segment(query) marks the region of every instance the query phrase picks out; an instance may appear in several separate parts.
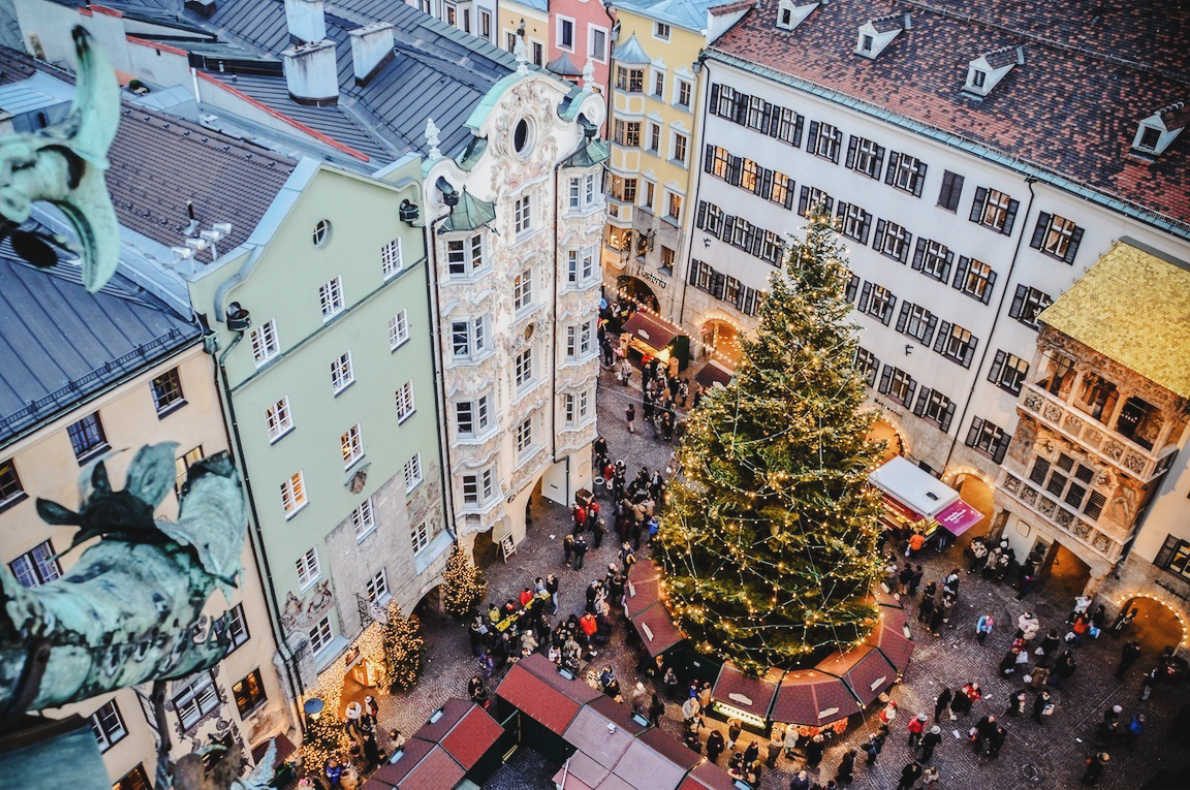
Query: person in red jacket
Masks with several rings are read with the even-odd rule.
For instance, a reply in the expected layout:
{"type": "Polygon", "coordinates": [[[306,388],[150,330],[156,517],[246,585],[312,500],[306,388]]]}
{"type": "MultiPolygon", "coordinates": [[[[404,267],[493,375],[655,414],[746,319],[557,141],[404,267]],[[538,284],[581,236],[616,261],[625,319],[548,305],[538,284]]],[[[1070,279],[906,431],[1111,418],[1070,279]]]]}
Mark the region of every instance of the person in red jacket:
{"type": "Polygon", "coordinates": [[[589,638],[593,636],[597,632],[598,626],[595,616],[591,613],[587,611],[579,620],[580,627],[584,634],[589,638]]]}
{"type": "Polygon", "coordinates": [[[527,606],[533,598],[533,594],[528,587],[524,587],[519,596],[519,602],[522,607],[527,606]]]}
{"type": "Polygon", "coordinates": [[[574,533],[576,534],[583,531],[587,516],[587,510],[580,504],[576,504],[573,511],[574,525],[574,533]]]}
{"type": "Polygon", "coordinates": [[[914,748],[921,739],[927,720],[926,714],[919,714],[909,721],[907,727],[909,733],[908,742],[910,749],[914,748]]]}

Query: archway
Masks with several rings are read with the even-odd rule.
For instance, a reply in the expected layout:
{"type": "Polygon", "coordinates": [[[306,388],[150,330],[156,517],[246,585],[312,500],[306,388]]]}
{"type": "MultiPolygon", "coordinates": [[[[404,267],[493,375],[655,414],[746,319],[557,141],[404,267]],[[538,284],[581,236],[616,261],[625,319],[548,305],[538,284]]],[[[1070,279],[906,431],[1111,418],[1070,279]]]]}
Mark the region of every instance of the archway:
{"type": "Polygon", "coordinates": [[[880,417],[873,424],[868,433],[868,438],[874,441],[884,441],[886,445],[884,453],[877,464],[884,464],[896,456],[906,454],[907,448],[900,432],[895,426],[884,418],[880,417]]]}
{"type": "Polygon", "coordinates": [[[1134,607],[1138,612],[1125,634],[1128,638],[1137,640],[1146,652],[1159,653],[1166,647],[1179,645],[1185,637],[1182,623],[1175,611],[1163,601],[1149,596],[1135,596],[1125,601],[1120,609],[1121,614],[1134,607]]]}
{"type": "Polygon", "coordinates": [[[968,541],[974,536],[987,534],[995,512],[994,497],[994,487],[980,475],[973,472],[959,472],[949,484],[959,492],[961,499],[983,514],[983,518],[967,531],[959,540],[965,543],[964,538],[968,541]]]}
{"type": "Polygon", "coordinates": [[[1038,577],[1043,579],[1048,593],[1058,599],[1071,599],[1082,594],[1090,575],[1090,566],[1063,544],[1056,541],[1050,549],[1038,577]]]}
{"type": "Polygon", "coordinates": [[[732,324],[724,320],[712,318],[705,321],[700,328],[700,337],[702,345],[730,364],[733,369],[737,366],[742,355],[742,349],[740,345],[738,329],[732,324]]]}
{"type": "Polygon", "coordinates": [[[660,303],[653,291],[645,282],[631,275],[622,275],[617,278],[617,298],[628,299],[656,313],[660,311],[660,303]]]}

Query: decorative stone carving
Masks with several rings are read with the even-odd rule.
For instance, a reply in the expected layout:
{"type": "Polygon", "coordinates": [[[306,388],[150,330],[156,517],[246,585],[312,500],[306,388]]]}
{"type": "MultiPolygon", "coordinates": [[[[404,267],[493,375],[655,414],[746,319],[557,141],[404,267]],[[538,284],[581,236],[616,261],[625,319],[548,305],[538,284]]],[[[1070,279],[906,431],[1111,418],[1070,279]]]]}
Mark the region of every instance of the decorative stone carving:
{"type": "Polygon", "coordinates": [[[1098,450],[1102,444],[1104,436],[1101,432],[1088,426],[1081,438],[1084,445],[1093,449],[1098,450]]]}
{"type": "Polygon", "coordinates": [[[1104,553],[1107,553],[1111,545],[1110,539],[1102,533],[1096,532],[1092,542],[1094,548],[1104,553]]]}
{"type": "Polygon", "coordinates": [[[1125,448],[1121,443],[1113,439],[1107,441],[1102,450],[1103,454],[1112,460],[1118,462],[1122,458],[1125,448]]]}
{"type": "Polygon", "coordinates": [[[1021,402],[1024,407],[1035,413],[1039,412],[1044,401],[1043,397],[1039,394],[1029,390],[1021,402]]]}
{"type": "Polygon", "coordinates": [[[308,628],[320,619],[333,604],[334,598],[329,578],[325,579],[316,584],[308,597],[304,600],[300,599],[291,590],[287,595],[286,603],[281,615],[281,623],[287,632],[301,631],[308,628]]]}
{"type": "Polygon", "coordinates": [[[1093,531],[1089,525],[1081,521],[1074,521],[1073,532],[1077,537],[1085,540],[1093,531]]]}
{"type": "Polygon", "coordinates": [[[1020,488],[1021,481],[1016,476],[1008,475],[1003,483],[1006,491],[1012,494],[1017,494],[1020,488]]]}
{"type": "Polygon", "coordinates": [[[1124,467],[1130,471],[1138,475],[1143,474],[1148,460],[1136,452],[1129,451],[1125,456],[1123,462],[1124,467]]]}
{"type": "Polygon", "coordinates": [[[1083,420],[1073,414],[1068,413],[1063,420],[1063,426],[1069,434],[1077,439],[1084,424],[1083,420]]]}
{"type": "Polygon", "coordinates": [[[1024,486],[1021,495],[1022,501],[1031,506],[1036,502],[1038,492],[1030,486],[1024,486]]]}
{"type": "Polygon", "coordinates": [[[1062,508],[1058,508],[1055,515],[1055,519],[1058,524],[1064,528],[1069,529],[1074,517],[1070,512],[1062,508]]]}
{"type": "Polygon", "coordinates": [[[1044,515],[1052,518],[1057,504],[1052,500],[1045,497],[1041,497],[1038,506],[1038,510],[1044,515]]]}
{"type": "Polygon", "coordinates": [[[1060,423],[1062,415],[1062,408],[1056,404],[1047,402],[1042,406],[1042,416],[1047,420],[1056,424],[1060,423]]]}

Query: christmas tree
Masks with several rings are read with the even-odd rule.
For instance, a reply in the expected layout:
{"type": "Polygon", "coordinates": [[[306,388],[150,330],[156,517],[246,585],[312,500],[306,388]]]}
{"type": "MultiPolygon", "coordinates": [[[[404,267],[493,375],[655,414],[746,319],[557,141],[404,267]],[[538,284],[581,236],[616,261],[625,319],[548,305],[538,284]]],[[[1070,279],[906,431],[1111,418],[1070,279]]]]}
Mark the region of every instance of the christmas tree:
{"type": "Polygon", "coordinates": [[[882,448],[866,437],[876,414],[864,407],[864,380],[855,367],[856,327],[849,322],[845,286],[850,276],[828,216],[814,217],[805,240],[786,253],[784,276],[774,275],[760,309],[758,331],[742,342],[744,356],[730,385],[712,391],[691,415],[678,455],[682,473],[672,485],[662,516],[656,556],[664,567],[666,599],[673,616],[698,650],[731,661],[743,670],[758,674],[770,666],[789,668],[811,665],[836,649],[845,649],[864,639],[877,618],[871,592],[880,568],[876,547],[879,501],[865,481],[882,448]]]}
{"type": "Polygon", "coordinates": [[[416,615],[405,616],[396,604],[390,602],[387,613],[387,622],[383,624],[383,641],[386,673],[392,692],[406,691],[414,686],[423,668],[424,644],[420,622],[416,615]]]}
{"type": "Polygon", "coordinates": [[[455,543],[445,566],[441,590],[443,606],[446,612],[454,617],[465,618],[473,614],[478,604],[483,598],[486,592],[486,586],[482,572],[473,563],[467,553],[459,545],[455,543]]]}

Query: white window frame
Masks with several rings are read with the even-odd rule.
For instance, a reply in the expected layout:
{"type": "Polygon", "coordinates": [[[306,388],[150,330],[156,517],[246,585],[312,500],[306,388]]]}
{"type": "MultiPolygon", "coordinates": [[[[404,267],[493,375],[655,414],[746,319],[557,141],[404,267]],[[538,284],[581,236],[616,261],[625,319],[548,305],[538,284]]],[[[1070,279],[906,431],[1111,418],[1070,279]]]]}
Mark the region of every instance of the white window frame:
{"type": "Polygon", "coordinates": [[[416,409],[413,386],[411,381],[406,381],[395,392],[397,423],[401,424],[415,413],[416,409]]]}
{"type": "Polygon", "coordinates": [[[331,381],[333,394],[338,395],[355,382],[352,362],[351,351],[346,351],[333,360],[331,364],[331,381]]]}
{"type": "Polygon", "coordinates": [[[87,718],[102,754],[128,736],[128,730],[115,698],[112,698],[100,706],[87,718]],[[109,722],[114,718],[114,725],[109,728],[105,721],[109,722]]]}
{"type": "Polygon", "coordinates": [[[365,593],[368,600],[371,604],[381,605],[391,598],[391,593],[389,589],[386,568],[382,568],[366,580],[365,589],[365,593]]]}
{"type": "Polygon", "coordinates": [[[349,517],[352,522],[357,542],[361,541],[376,528],[373,498],[370,496],[361,501],[351,512],[349,517]]]}
{"type": "Polygon", "coordinates": [[[281,494],[281,504],[283,512],[287,520],[292,518],[309,504],[308,490],[304,480],[304,472],[300,470],[290,476],[280,484],[281,494]]]}
{"type": "Polygon", "coordinates": [[[514,433],[514,444],[515,450],[518,456],[525,454],[532,446],[532,441],[533,435],[532,426],[533,416],[530,415],[517,424],[514,433]]]}
{"type": "Polygon", "coordinates": [[[264,365],[279,354],[279,340],[275,319],[271,319],[251,329],[249,333],[249,338],[253,356],[257,367],[264,365]]]}
{"type": "Polygon", "coordinates": [[[531,268],[526,268],[513,277],[513,303],[514,311],[519,314],[524,312],[532,307],[533,293],[533,280],[531,268]]]}
{"type": "Polygon", "coordinates": [[[491,401],[489,393],[485,393],[472,399],[456,401],[455,415],[456,427],[456,434],[462,438],[472,438],[484,435],[492,424],[491,417],[491,401]],[[461,415],[465,410],[470,427],[465,429],[463,420],[461,415]]]}
{"type": "Polygon", "coordinates": [[[341,454],[344,464],[344,469],[349,469],[364,457],[364,449],[361,425],[357,423],[341,434],[340,439],[340,446],[341,454]]]}
{"type": "Polygon", "coordinates": [[[653,37],[659,40],[665,41],[669,41],[672,33],[672,29],[670,25],[666,23],[655,21],[653,28],[653,37]]]}
{"type": "Polygon", "coordinates": [[[495,494],[495,475],[493,469],[489,467],[473,474],[465,474],[461,476],[462,498],[464,505],[481,506],[489,503],[495,494]],[[475,489],[472,493],[468,493],[468,487],[475,489]]]}
{"type": "Polygon", "coordinates": [[[514,381],[515,387],[519,390],[529,385],[533,380],[533,350],[530,346],[514,356],[514,381]]]}
{"type": "Polygon", "coordinates": [[[423,480],[423,474],[420,451],[409,458],[403,465],[403,476],[405,484],[405,491],[408,493],[417,487],[423,480]]]}
{"type": "Polygon", "coordinates": [[[475,318],[452,320],[449,327],[452,357],[455,361],[473,361],[483,356],[488,350],[487,316],[480,316],[475,318]],[[464,346],[457,341],[465,338],[465,353],[460,353],[464,346]]]}
{"type": "Polygon", "coordinates": [[[689,155],[689,135],[676,130],[671,130],[670,150],[671,154],[670,158],[672,162],[680,163],[684,168],[687,164],[687,159],[689,155]],[[679,146],[681,149],[681,156],[679,156],[679,146]]]}
{"type": "Polygon", "coordinates": [[[284,396],[266,409],[266,431],[270,444],[274,444],[290,432],[294,427],[291,409],[288,396],[284,396]]]}
{"type": "Polygon", "coordinates": [[[58,579],[62,574],[60,564],[56,558],[51,541],[47,539],[39,543],[31,549],[14,558],[8,565],[21,586],[34,587],[58,579]]]}
{"type": "Polygon", "coordinates": [[[464,280],[477,276],[486,267],[485,242],[482,232],[446,240],[447,275],[448,279],[457,280],[464,280]],[[462,266],[462,271],[452,271],[452,267],[462,266]]]}
{"type": "Polygon", "coordinates": [[[572,426],[584,423],[590,413],[590,391],[584,390],[577,393],[566,393],[564,397],[564,404],[565,424],[572,426]]]}
{"type": "Polygon", "coordinates": [[[431,534],[430,528],[428,520],[424,520],[417,524],[410,527],[410,533],[411,545],[415,556],[423,551],[429,544],[435,535],[431,534]]]}
{"type": "Polygon", "coordinates": [[[344,311],[344,301],[341,274],[323,283],[319,288],[320,311],[324,323],[329,321],[344,311]]]}
{"type": "Polygon", "coordinates": [[[577,48],[577,23],[574,18],[558,15],[556,18],[556,36],[557,46],[560,50],[571,53],[575,53],[577,48]],[[563,27],[566,24],[570,24],[571,40],[570,46],[566,46],[563,42],[563,27]]]}
{"type": "Polygon", "coordinates": [[[300,590],[306,590],[321,578],[321,567],[316,547],[311,547],[295,561],[300,590]]]}
{"type": "Polygon", "coordinates": [[[682,204],[684,201],[684,195],[667,188],[665,191],[666,198],[665,211],[666,211],[665,218],[680,222],[681,216],[682,204]],[[678,199],[678,210],[677,215],[671,213],[674,198],[678,199]]]}
{"type": "Polygon", "coordinates": [[[526,194],[516,199],[514,203],[514,234],[518,236],[532,231],[532,205],[531,196],[526,194]]]}
{"type": "Polygon", "coordinates": [[[402,242],[401,238],[397,237],[383,245],[380,250],[381,266],[383,279],[387,280],[394,276],[404,268],[402,242]]]}
{"type": "Polygon", "coordinates": [[[172,700],[178,720],[183,732],[187,732],[201,721],[203,717],[217,709],[220,703],[215,687],[212,670],[200,670],[184,681],[178,681],[181,690],[172,696],[172,700]]]}
{"type": "Polygon", "coordinates": [[[588,24],[588,59],[601,63],[607,63],[608,42],[610,41],[610,31],[606,28],[600,26],[588,24]],[[603,34],[603,44],[597,53],[595,42],[595,34],[598,32],[603,34]]]}
{"type": "Polygon", "coordinates": [[[693,97],[693,86],[690,80],[678,78],[675,81],[673,105],[688,110],[691,108],[693,97]],[[683,102],[681,96],[684,87],[687,95],[687,100],[683,102]]]}
{"type": "Polygon", "coordinates": [[[652,92],[650,95],[663,102],[666,83],[666,70],[662,67],[652,66],[652,92]]]}
{"type": "Polygon", "coordinates": [[[311,654],[316,655],[331,644],[334,640],[334,635],[331,628],[329,615],[327,615],[311,628],[307,632],[311,647],[311,654]]]}
{"type": "Polygon", "coordinates": [[[395,350],[410,339],[409,322],[407,309],[402,308],[389,320],[388,327],[388,338],[390,347],[390,351],[395,350]]]}

